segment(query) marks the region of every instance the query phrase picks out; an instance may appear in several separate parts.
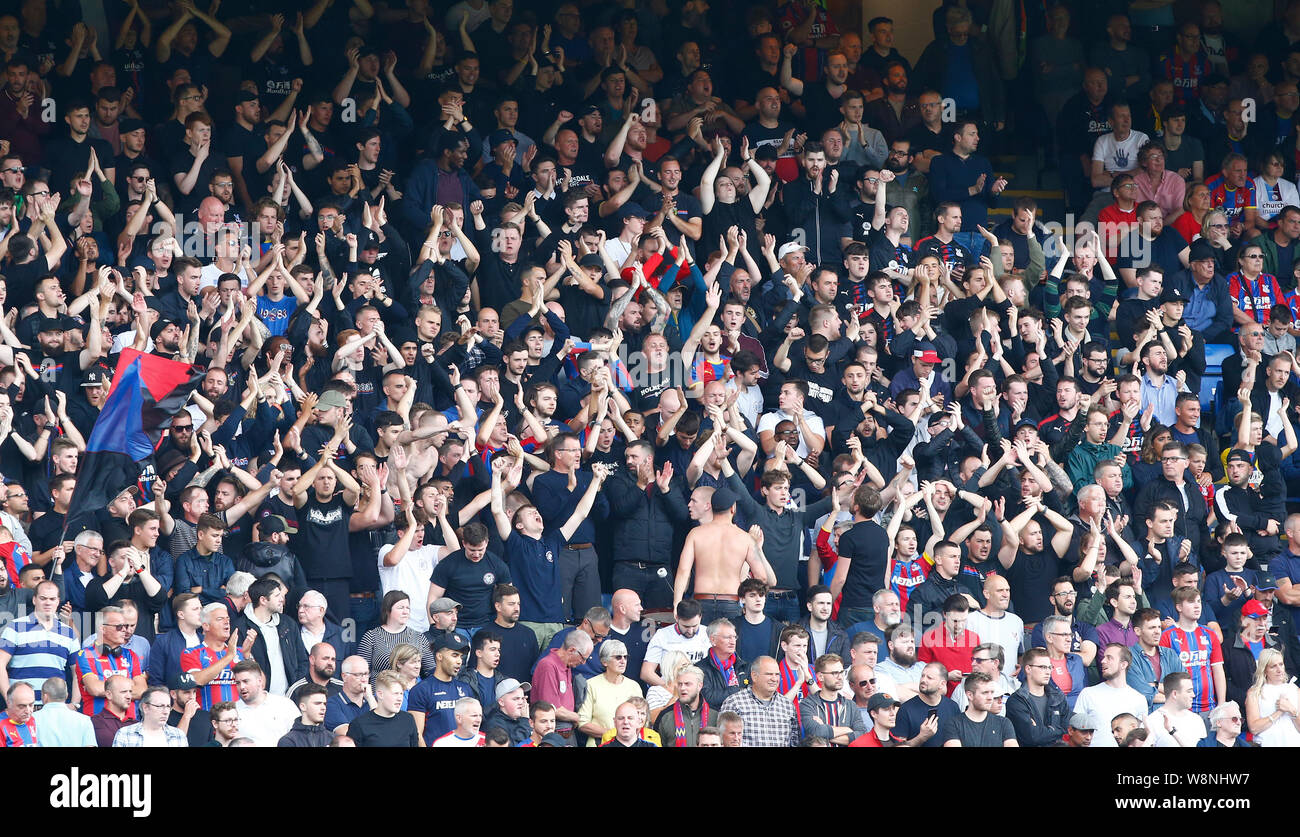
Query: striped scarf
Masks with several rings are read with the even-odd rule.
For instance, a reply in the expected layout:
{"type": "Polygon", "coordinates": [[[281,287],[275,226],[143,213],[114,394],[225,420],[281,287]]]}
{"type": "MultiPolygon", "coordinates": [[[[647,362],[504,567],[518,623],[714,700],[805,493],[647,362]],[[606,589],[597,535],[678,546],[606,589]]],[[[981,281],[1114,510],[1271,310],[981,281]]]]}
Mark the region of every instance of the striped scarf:
{"type": "MultiPolygon", "coordinates": [[[[687,738],[682,703],[679,701],[674,704],[674,746],[680,748],[687,746],[687,738]]],[[[708,725],[709,711],[708,704],[701,699],[701,707],[699,728],[702,729],[708,725]]]]}

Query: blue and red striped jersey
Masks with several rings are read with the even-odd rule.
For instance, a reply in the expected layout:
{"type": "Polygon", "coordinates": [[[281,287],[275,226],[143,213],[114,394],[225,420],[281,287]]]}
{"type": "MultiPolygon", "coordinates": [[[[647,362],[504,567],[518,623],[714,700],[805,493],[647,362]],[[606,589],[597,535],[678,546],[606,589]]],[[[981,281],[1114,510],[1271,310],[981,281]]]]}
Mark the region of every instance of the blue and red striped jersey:
{"type": "MultiPolygon", "coordinates": [[[[120,674],[133,678],[143,673],[140,659],[134,652],[124,646],[114,649],[105,649],[97,653],[96,648],[92,646],[81,651],[75,659],[79,683],[86,674],[93,674],[102,681],[115,674],[120,674]]],[[[82,713],[88,716],[94,716],[103,710],[106,698],[91,696],[86,688],[82,688],[82,713]]],[[[134,720],[134,705],[133,703],[129,717],[134,720]]]]}
{"type": "MultiPolygon", "coordinates": [[[[239,698],[232,671],[233,666],[244,659],[241,649],[235,649],[235,661],[226,666],[214,680],[207,685],[198,689],[198,699],[202,708],[209,712],[215,704],[228,701],[235,701],[239,698]]],[[[182,652],[180,663],[182,671],[190,673],[203,670],[215,664],[225,653],[225,647],[215,651],[204,645],[182,652]]]]}
{"type": "Polygon", "coordinates": [[[1200,624],[1193,631],[1186,631],[1175,625],[1163,631],[1159,645],[1176,651],[1191,678],[1193,690],[1193,700],[1192,711],[1201,713],[1213,710],[1217,705],[1212,666],[1223,666],[1223,656],[1220,642],[1215,634],[1200,624]]]}
{"type": "Polygon", "coordinates": [[[1182,106],[1199,101],[1199,83],[1212,72],[1211,65],[1204,52],[1198,51],[1194,57],[1186,61],[1176,51],[1172,50],[1161,55],[1158,61],[1158,71],[1160,76],[1172,82],[1174,89],[1174,101],[1182,106]]]}

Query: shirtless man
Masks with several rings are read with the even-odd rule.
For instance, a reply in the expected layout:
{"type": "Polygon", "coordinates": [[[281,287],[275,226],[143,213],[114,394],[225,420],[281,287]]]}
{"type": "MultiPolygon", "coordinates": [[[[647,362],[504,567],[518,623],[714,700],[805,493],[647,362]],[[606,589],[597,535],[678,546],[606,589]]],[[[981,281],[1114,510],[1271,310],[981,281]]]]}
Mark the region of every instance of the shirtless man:
{"type": "Polygon", "coordinates": [[[747,566],[753,577],[761,579],[770,586],[777,584],[776,574],[761,553],[758,545],[750,535],[732,523],[737,498],[730,488],[717,487],[711,497],[712,519],[689,532],[682,550],[674,586],[674,609],[683,598],[694,569],[695,573],[694,598],[702,601],[702,623],[709,624],[716,618],[737,618],[740,614],[738,587],[742,578],[742,567],[747,566]]]}

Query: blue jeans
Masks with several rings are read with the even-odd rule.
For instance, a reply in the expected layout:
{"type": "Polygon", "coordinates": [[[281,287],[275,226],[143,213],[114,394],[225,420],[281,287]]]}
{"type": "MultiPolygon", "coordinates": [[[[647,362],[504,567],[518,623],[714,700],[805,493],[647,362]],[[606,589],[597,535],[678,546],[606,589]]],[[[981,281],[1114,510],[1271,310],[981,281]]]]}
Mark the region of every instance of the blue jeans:
{"type": "Polygon", "coordinates": [[[741,615],[742,609],[739,601],[733,601],[714,599],[697,600],[701,606],[701,625],[707,626],[719,618],[726,618],[734,623],[741,615]]]}
{"type": "Polygon", "coordinates": [[[853,625],[863,622],[871,622],[874,618],[874,611],[871,607],[861,608],[847,608],[841,607],[838,616],[838,622],[846,631],[853,625]]]}
{"type": "Polygon", "coordinates": [[[764,608],[764,614],[776,620],[791,624],[800,620],[798,593],[793,591],[785,592],[768,592],[764,608]]]}
{"type": "Polygon", "coordinates": [[[379,624],[380,606],[379,598],[357,598],[349,597],[349,616],[354,620],[358,637],[364,636],[365,633],[379,624]]]}
{"type": "Polygon", "coordinates": [[[968,250],[977,261],[979,257],[984,254],[987,244],[985,240],[977,231],[973,232],[962,232],[955,233],[953,239],[968,250]]]}

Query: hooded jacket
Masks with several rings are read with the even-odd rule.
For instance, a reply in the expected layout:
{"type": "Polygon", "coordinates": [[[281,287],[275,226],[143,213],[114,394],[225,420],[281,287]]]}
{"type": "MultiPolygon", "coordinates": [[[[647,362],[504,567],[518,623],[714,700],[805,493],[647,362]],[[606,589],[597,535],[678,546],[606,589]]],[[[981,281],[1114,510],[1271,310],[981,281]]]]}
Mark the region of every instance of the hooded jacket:
{"type": "Polygon", "coordinates": [[[277,745],[279,747],[326,747],[332,742],[333,734],[322,725],[306,725],[300,718],[294,722],[290,731],[281,737],[277,745]]]}
{"type": "Polygon", "coordinates": [[[286,611],[296,611],[298,600],[309,587],[300,563],[287,545],[277,544],[265,541],[247,543],[235,561],[236,569],[260,577],[268,573],[274,573],[290,588],[286,600],[286,611]]]}

